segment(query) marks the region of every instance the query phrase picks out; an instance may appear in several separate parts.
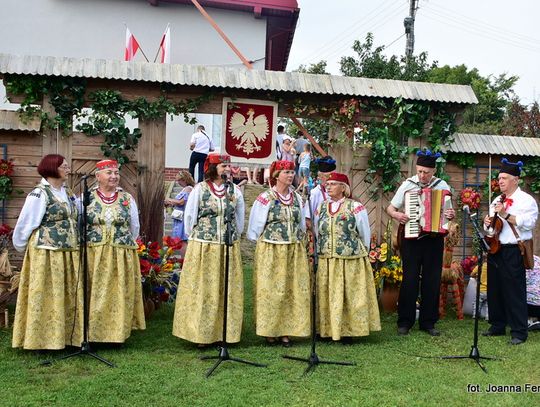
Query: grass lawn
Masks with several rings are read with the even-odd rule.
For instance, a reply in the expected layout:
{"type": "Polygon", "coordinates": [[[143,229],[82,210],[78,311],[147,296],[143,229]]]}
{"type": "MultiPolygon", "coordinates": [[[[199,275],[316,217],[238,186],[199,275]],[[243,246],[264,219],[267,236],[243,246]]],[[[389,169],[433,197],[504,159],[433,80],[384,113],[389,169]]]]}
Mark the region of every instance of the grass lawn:
{"type": "MultiPolygon", "coordinates": [[[[296,340],[292,348],[268,347],[254,332],[251,310],[251,269],[246,271],[246,301],[244,331],[241,343],[230,347],[231,356],[269,364],[267,368],[259,368],[231,362],[223,362],[208,380],[204,375],[213,362],[199,360],[198,355],[218,355],[214,348],[201,352],[192,345],[171,335],[173,307],[167,305],[160,308],[148,323],[146,331],[134,333],[121,349],[93,349],[99,354],[117,364],[117,368],[110,368],[88,356],[69,359],[49,366],[40,366],[38,362],[56,353],[41,355],[31,352],[11,349],[11,330],[0,329],[0,406],[7,406],[219,406],[412,406],[437,405],[460,406],[467,405],[540,406],[540,387],[536,393],[524,391],[525,383],[540,385],[540,334],[532,332],[526,345],[508,346],[509,337],[480,338],[479,347],[481,355],[501,357],[500,361],[484,361],[489,373],[484,373],[473,360],[442,360],[436,357],[443,355],[468,355],[472,342],[473,320],[458,321],[451,316],[437,324],[444,334],[440,337],[433,338],[415,329],[407,338],[396,336],[396,315],[382,314],[382,331],[354,341],[352,345],[323,342],[317,346],[320,359],[356,361],[357,366],[349,367],[320,364],[310,376],[302,376],[306,364],[283,359],[283,354],[305,357],[309,355],[310,343],[308,339],[296,340]],[[521,385],[523,393],[486,393],[487,385],[521,385]],[[480,393],[467,392],[467,384],[480,385],[480,393]]],[[[480,331],[487,329],[487,323],[481,320],[480,331]]]]}

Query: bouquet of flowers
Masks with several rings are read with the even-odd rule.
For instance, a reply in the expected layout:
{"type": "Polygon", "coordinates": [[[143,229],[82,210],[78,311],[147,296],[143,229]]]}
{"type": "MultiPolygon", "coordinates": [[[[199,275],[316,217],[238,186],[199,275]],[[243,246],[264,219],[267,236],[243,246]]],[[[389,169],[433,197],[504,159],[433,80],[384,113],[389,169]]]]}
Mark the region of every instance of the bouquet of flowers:
{"type": "Polygon", "coordinates": [[[470,275],[476,265],[477,265],[478,261],[478,257],[476,256],[467,256],[461,261],[461,265],[464,273],[466,275],[470,275]]]}
{"type": "Polygon", "coordinates": [[[382,288],[385,282],[392,285],[400,286],[403,276],[403,271],[400,257],[393,255],[392,246],[392,223],[389,221],[382,241],[378,246],[376,242],[376,236],[372,236],[370,251],[368,255],[370,261],[373,269],[375,283],[378,290],[382,288]]]}
{"type": "Polygon", "coordinates": [[[468,187],[462,190],[460,194],[460,198],[462,205],[467,205],[471,210],[475,210],[479,208],[481,201],[481,194],[472,188],[468,187]]]}
{"type": "Polygon", "coordinates": [[[10,195],[13,190],[13,182],[11,176],[13,175],[14,167],[14,163],[10,160],[0,159],[0,200],[5,200],[10,195]]]}
{"type": "Polygon", "coordinates": [[[158,242],[149,242],[145,244],[141,239],[137,240],[139,257],[141,272],[141,279],[143,287],[143,295],[157,302],[174,301],[176,294],[183,259],[173,256],[174,252],[182,247],[183,242],[178,238],[174,238],[167,236],[163,238],[163,244],[161,247],[158,242]]]}
{"type": "Polygon", "coordinates": [[[400,257],[396,256],[391,256],[390,260],[386,264],[380,268],[379,273],[380,284],[381,286],[386,282],[387,284],[400,286],[403,276],[403,272],[402,265],[400,257]]]}

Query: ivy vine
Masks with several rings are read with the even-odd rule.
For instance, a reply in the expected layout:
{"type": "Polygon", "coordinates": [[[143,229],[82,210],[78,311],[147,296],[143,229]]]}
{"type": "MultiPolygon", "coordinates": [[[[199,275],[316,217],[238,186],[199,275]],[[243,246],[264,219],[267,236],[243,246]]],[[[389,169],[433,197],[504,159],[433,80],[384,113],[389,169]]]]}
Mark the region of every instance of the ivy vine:
{"type": "Polygon", "coordinates": [[[78,78],[68,78],[21,75],[5,75],[4,82],[8,93],[24,96],[19,111],[23,120],[31,118],[39,114],[42,121],[42,128],[60,128],[64,134],[69,134],[72,128],[73,118],[87,118],[86,123],[76,125],[76,130],[84,132],[88,136],[104,135],[104,140],[101,149],[106,157],[116,159],[120,165],[127,163],[130,159],[123,152],[136,149],[141,135],[140,128],[135,128],[132,132],[126,125],[126,117],[150,120],[155,120],[167,114],[183,116],[185,122],[194,124],[197,120],[189,114],[196,112],[200,105],[209,101],[212,97],[212,93],[206,93],[200,96],[180,101],[175,103],[167,99],[164,94],[155,100],[149,102],[145,97],[140,97],[132,101],[123,98],[120,92],[112,90],[98,90],[88,95],[87,104],[91,112],[83,112],[87,87],[86,80],[78,78]],[[39,107],[45,95],[49,95],[50,101],[56,113],[50,115],[39,107]]]}

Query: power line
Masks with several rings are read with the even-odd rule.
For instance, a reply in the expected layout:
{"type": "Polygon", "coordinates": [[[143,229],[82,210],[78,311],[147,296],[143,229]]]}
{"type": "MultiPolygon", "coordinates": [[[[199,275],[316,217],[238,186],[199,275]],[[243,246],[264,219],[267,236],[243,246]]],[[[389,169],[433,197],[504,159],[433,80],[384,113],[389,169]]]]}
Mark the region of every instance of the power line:
{"type": "Polygon", "coordinates": [[[476,26],[483,26],[487,29],[493,31],[498,34],[505,31],[508,35],[516,37],[523,41],[531,42],[536,43],[540,43],[540,39],[524,35],[511,31],[499,26],[477,19],[471,17],[460,13],[440,5],[433,3],[426,7],[431,10],[433,6],[440,9],[445,13],[444,16],[447,16],[447,14],[453,14],[458,17],[460,21],[466,20],[470,22],[476,26]]]}
{"type": "Polygon", "coordinates": [[[478,29],[467,24],[456,21],[451,18],[447,16],[440,16],[437,14],[430,14],[434,11],[430,11],[427,17],[432,20],[460,30],[466,31],[472,34],[509,45],[515,47],[523,49],[534,52],[540,52],[540,47],[536,47],[521,43],[518,41],[514,40],[501,36],[494,35],[478,29]]]}
{"type": "MultiPolygon", "coordinates": [[[[358,28],[351,30],[350,28],[344,31],[350,33],[342,37],[341,34],[333,39],[329,44],[334,44],[339,42],[341,46],[338,45],[337,48],[333,46],[320,47],[315,50],[302,59],[305,63],[308,59],[314,60],[320,55],[328,55],[328,51],[332,55],[345,49],[350,47],[349,41],[351,37],[358,37],[358,28]],[[345,41],[345,46],[342,45],[345,41]],[[324,48],[329,48],[328,50],[324,48]]],[[[396,7],[392,4],[389,4],[384,8],[379,7],[373,10],[350,27],[355,27],[359,25],[361,21],[368,19],[372,22],[383,13],[383,19],[387,19],[388,16],[395,16],[396,11],[388,13],[386,12],[396,7]],[[371,15],[380,8],[380,10],[372,16],[371,15]]],[[[367,32],[372,29],[364,30],[361,32],[367,32]]]]}
{"type": "MultiPolygon", "coordinates": [[[[379,22],[372,26],[360,32],[357,38],[361,37],[369,32],[375,33],[375,30],[385,25],[389,22],[395,17],[402,13],[404,10],[397,9],[392,14],[385,16],[387,17],[384,21],[379,22]]],[[[329,59],[345,51],[346,49],[351,48],[352,44],[346,42],[346,44],[325,55],[325,57],[329,59]]]]}
{"type": "Polygon", "coordinates": [[[400,39],[406,35],[406,33],[404,33],[402,34],[394,40],[387,45],[384,46],[384,49],[387,49],[400,39]]]}

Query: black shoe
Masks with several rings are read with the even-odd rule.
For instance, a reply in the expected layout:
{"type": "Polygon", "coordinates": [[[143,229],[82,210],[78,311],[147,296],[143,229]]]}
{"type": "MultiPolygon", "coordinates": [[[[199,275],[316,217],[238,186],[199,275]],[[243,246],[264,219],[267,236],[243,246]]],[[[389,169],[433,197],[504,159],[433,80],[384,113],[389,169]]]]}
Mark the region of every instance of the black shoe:
{"type": "Polygon", "coordinates": [[[509,344],[514,345],[519,345],[525,343],[526,340],[518,339],[520,338],[513,337],[509,342],[509,344]]]}
{"type": "Polygon", "coordinates": [[[409,328],[405,327],[398,327],[397,331],[398,335],[403,336],[408,335],[410,330],[409,328]]]}
{"type": "Polygon", "coordinates": [[[352,345],[353,343],[353,339],[354,338],[346,336],[348,337],[342,337],[340,340],[341,344],[346,345],[352,345]]]}
{"type": "Polygon", "coordinates": [[[420,329],[423,331],[434,337],[436,336],[440,336],[441,334],[441,332],[435,328],[430,328],[428,329],[420,329]]]}
{"type": "Polygon", "coordinates": [[[488,330],[482,333],[482,335],[487,337],[496,336],[505,336],[505,332],[503,331],[493,331],[489,329],[488,330]]]}

